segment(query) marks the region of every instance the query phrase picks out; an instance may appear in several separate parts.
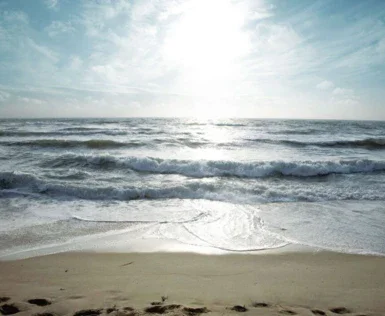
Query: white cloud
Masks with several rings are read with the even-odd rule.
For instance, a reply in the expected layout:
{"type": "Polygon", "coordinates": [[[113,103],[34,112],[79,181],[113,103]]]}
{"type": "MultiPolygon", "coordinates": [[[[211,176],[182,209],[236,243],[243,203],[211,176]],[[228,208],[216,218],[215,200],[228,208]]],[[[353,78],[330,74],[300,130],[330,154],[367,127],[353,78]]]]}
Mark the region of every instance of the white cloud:
{"type": "Polygon", "coordinates": [[[3,102],[7,100],[8,98],[9,100],[10,94],[8,92],[4,91],[1,91],[0,89],[0,102],[3,102]]]}
{"type": "MultiPolygon", "coordinates": [[[[14,23],[14,22],[18,23],[27,24],[29,23],[29,20],[27,14],[21,11],[3,11],[2,18],[3,18],[5,22],[10,23],[14,23]]],[[[0,13],[1,15],[1,11],[0,13]]]]}
{"type": "Polygon", "coordinates": [[[271,23],[258,23],[256,27],[254,37],[257,41],[256,46],[257,50],[266,50],[273,51],[281,53],[291,49],[295,47],[301,43],[302,39],[300,35],[289,25],[282,25],[271,23]]]}
{"type": "Polygon", "coordinates": [[[333,82],[326,80],[321,82],[316,86],[318,88],[316,89],[324,90],[328,90],[333,88],[334,86],[333,82]]]}
{"type": "Polygon", "coordinates": [[[72,70],[76,71],[80,69],[83,64],[83,60],[78,56],[74,56],[74,55],[70,57],[69,64],[69,68],[72,70]]]}
{"type": "Polygon", "coordinates": [[[355,92],[352,91],[354,90],[348,89],[338,87],[334,89],[332,93],[334,94],[332,95],[351,95],[355,92]]]}
{"type": "Polygon", "coordinates": [[[44,0],[45,5],[50,9],[54,10],[58,10],[59,6],[59,0],[44,0]]]}
{"type": "Polygon", "coordinates": [[[18,100],[24,102],[24,103],[33,104],[42,105],[40,104],[45,104],[48,103],[44,100],[34,98],[26,97],[18,97],[18,100]]]}
{"type": "Polygon", "coordinates": [[[52,50],[45,46],[37,44],[34,40],[30,38],[26,38],[26,44],[31,47],[31,48],[45,57],[49,59],[53,62],[56,63],[59,59],[56,53],[52,50]]]}
{"type": "MultiPolygon", "coordinates": [[[[131,5],[128,0],[104,0],[99,2],[91,1],[87,1],[83,2],[83,10],[80,15],[81,15],[79,22],[85,26],[87,35],[96,37],[101,35],[104,32],[109,29],[109,25],[110,21],[119,16],[124,15],[128,18],[128,14],[130,11],[131,5]]],[[[112,26],[116,29],[117,25],[115,24],[112,26]]]]}
{"type": "Polygon", "coordinates": [[[66,33],[70,33],[75,31],[75,28],[73,27],[71,22],[53,21],[50,25],[45,28],[45,30],[48,34],[50,37],[54,37],[60,34],[66,33]]]}
{"type": "Polygon", "coordinates": [[[383,54],[385,54],[385,37],[380,40],[379,41],[376,47],[377,52],[383,54]]]}
{"type": "Polygon", "coordinates": [[[251,15],[250,13],[249,19],[252,20],[259,20],[267,18],[272,16],[272,14],[268,11],[264,11],[260,10],[262,11],[254,11],[251,15]]]}
{"type": "Polygon", "coordinates": [[[333,90],[331,101],[334,104],[351,106],[349,105],[358,105],[360,100],[360,99],[352,89],[349,89],[337,87],[333,90]]]}

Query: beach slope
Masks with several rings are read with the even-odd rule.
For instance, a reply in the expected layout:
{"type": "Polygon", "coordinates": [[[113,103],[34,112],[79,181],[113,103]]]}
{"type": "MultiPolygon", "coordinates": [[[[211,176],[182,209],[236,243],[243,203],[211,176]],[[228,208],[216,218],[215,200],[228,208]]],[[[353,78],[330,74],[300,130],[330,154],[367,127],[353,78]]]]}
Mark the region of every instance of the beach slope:
{"type": "Polygon", "coordinates": [[[56,315],[122,315],[163,314],[192,316],[201,314],[214,315],[293,315],[385,315],[385,257],[340,254],[328,252],[309,252],[254,255],[203,255],[184,253],[107,253],[65,253],[13,261],[0,262],[0,283],[1,311],[19,311],[16,315],[50,315],[45,313],[56,315]]]}

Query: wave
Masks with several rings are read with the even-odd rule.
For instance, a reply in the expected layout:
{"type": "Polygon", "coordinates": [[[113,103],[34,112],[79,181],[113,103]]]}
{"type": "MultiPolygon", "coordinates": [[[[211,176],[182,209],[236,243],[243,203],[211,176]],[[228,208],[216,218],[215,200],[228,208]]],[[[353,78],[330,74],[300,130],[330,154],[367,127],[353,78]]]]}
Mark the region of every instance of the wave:
{"type": "Polygon", "coordinates": [[[220,123],[202,122],[192,122],[190,123],[186,123],[183,125],[190,126],[205,126],[209,125],[221,127],[242,127],[247,126],[246,124],[236,123],[220,123]]]}
{"type": "Polygon", "coordinates": [[[39,139],[24,141],[14,141],[0,142],[0,145],[15,146],[25,146],[47,148],[71,148],[82,147],[94,149],[123,148],[121,147],[132,148],[142,147],[154,145],[179,146],[184,146],[192,148],[195,148],[209,145],[210,143],[202,141],[196,141],[185,138],[169,139],[164,139],[156,138],[145,142],[139,142],[135,141],[129,142],[122,142],[105,139],[94,139],[81,141],[79,140],[51,139],[39,139]]]}
{"type": "Polygon", "coordinates": [[[226,200],[225,196],[220,196],[216,190],[215,185],[211,184],[197,182],[160,188],[124,187],[125,188],[111,186],[101,187],[84,186],[73,184],[53,182],[49,182],[32,174],[8,172],[2,172],[0,175],[0,192],[3,196],[22,195],[35,195],[37,194],[63,197],[64,196],[81,199],[90,200],[120,200],[124,201],[146,199],[195,199],[226,200]]]}
{"type": "Polygon", "coordinates": [[[329,147],[342,147],[355,148],[378,149],[385,149],[385,138],[364,138],[366,139],[346,140],[324,141],[306,141],[286,140],[264,139],[246,139],[244,140],[255,142],[267,143],[274,144],[280,144],[287,145],[304,147],[308,146],[329,147]]]}
{"type": "Polygon", "coordinates": [[[63,133],[59,132],[55,132],[49,131],[45,132],[27,131],[0,131],[0,137],[22,137],[41,136],[47,136],[51,135],[52,136],[63,135],[63,133]]]}
{"type": "Polygon", "coordinates": [[[56,136],[83,135],[81,136],[94,135],[107,135],[112,136],[127,135],[127,131],[121,130],[116,130],[95,128],[79,127],[74,127],[72,128],[64,128],[57,131],[11,131],[4,130],[6,131],[0,131],[0,137],[23,137],[56,136]]]}
{"type": "Polygon", "coordinates": [[[334,200],[384,200],[384,191],[379,189],[375,184],[362,188],[352,185],[343,184],[343,186],[323,185],[316,181],[291,181],[279,182],[274,181],[251,183],[247,184],[243,181],[210,181],[192,180],[166,186],[161,181],[152,187],[136,186],[129,186],[121,182],[114,183],[80,182],[55,181],[32,174],[11,172],[0,172],[0,198],[19,196],[28,196],[36,198],[43,198],[48,197],[61,200],[65,199],[96,200],[120,201],[141,200],[176,199],[202,199],[216,201],[230,201],[243,204],[248,203],[289,202],[301,201],[306,202],[334,200]]]}
{"type": "Polygon", "coordinates": [[[247,126],[246,124],[234,123],[216,123],[218,124],[214,124],[212,125],[223,127],[242,127],[247,126]]]}
{"type": "Polygon", "coordinates": [[[308,129],[304,130],[298,129],[297,130],[293,129],[285,129],[287,130],[269,131],[269,134],[286,135],[304,135],[317,134],[321,133],[321,131],[316,129],[308,129]]]}
{"type": "Polygon", "coordinates": [[[285,176],[304,177],[325,176],[331,174],[339,174],[362,173],[385,171],[385,161],[376,161],[367,159],[359,160],[321,161],[296,161],[292,162],[280,161],[265,161],[248,163],[232,161],[186,160],[166,159],[147,157],[119,157],[108,155],[83,155],[67,154],[44,162],[41,166],[54,168],[61,167],[86,167],[93,168],[126,169],[138,172],[142,172],[160,174],[178,174],[190,177],[204,178],[205,177],[228,177],[251,178],[260,178],[276,176],[285,176]]]}
{"type": "Polygon", "coordinates": [[[100,128],[90,127],[69,127],[65,128],[62,128],[59,130],[64,131],[96,131],[100,130],[100,128]]]}
{"type": "Polygon", "coordinates": [[[41,147],[48,148],[46,147],[59,148],[66,148],[83,147],[95,149],[113,148],[128,147],[138,147],[145,146],[145,143],[135,142],[120,142],[111,140],[103,139],[95,139],[82,141],[78,140],[44,139],[36,139],[38,140],[33,140],[14,142],[4,142],[0,144],[5,144],[11,146],[22,146],[41,147]]]}

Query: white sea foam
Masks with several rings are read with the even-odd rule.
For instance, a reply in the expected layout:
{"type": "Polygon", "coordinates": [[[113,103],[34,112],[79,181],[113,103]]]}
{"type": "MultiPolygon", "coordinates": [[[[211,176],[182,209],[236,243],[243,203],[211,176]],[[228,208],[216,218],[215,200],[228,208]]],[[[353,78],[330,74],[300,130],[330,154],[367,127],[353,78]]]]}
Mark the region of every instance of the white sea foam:
{"type": "Polygon", "coordinates": [[[109,155],[80,155],[68,154],[43,163],[43,166],[59,167],[72,166],[80,166],[87,167],[128,169],[140,172],[147,172],[165,174],[179,174],[192,177],[209,177],[222,176],[252,178],[259,178],[273,176],[287,176],[306,177],[323,176],[333,174],[366,173],[380,171],[385,171],[385,162],[366,159],[307,161],[282,161],[278,160],[251,162],[249,163],[232,161],[188,160],[166,159],[147,157],[117,157],[109,155]]]}

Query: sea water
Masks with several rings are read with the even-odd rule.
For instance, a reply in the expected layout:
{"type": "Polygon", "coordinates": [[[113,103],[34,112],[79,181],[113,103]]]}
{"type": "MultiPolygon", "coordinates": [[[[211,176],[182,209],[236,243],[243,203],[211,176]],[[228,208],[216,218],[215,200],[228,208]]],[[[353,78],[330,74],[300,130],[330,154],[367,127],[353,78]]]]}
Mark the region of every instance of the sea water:
{"type": "MultiPolygon", "coordinates": [[[[263,249],[273,249],[291,245],[307,246],[342,252],[385,255],[385,122],[348,121],[225,119],[218,120],[141,118],[110,119],[30,119],[0,120],[0,257],[31,255],[31,250],[47,249],[47,253],[55,251],[55,246],[66,245],[66,250],[79,249],[91,239],[95,243],[103,243],[109,235],[119,235],[125,246],[119,248],[129,250],[136,241],[145,241],[147,246],[161,240],[168,240],[189,247],[194,246],[206,249],[239,252],[256,252],[263,249]]],[[[115,248],[112,241],[107,247],[115,248]]]]}

